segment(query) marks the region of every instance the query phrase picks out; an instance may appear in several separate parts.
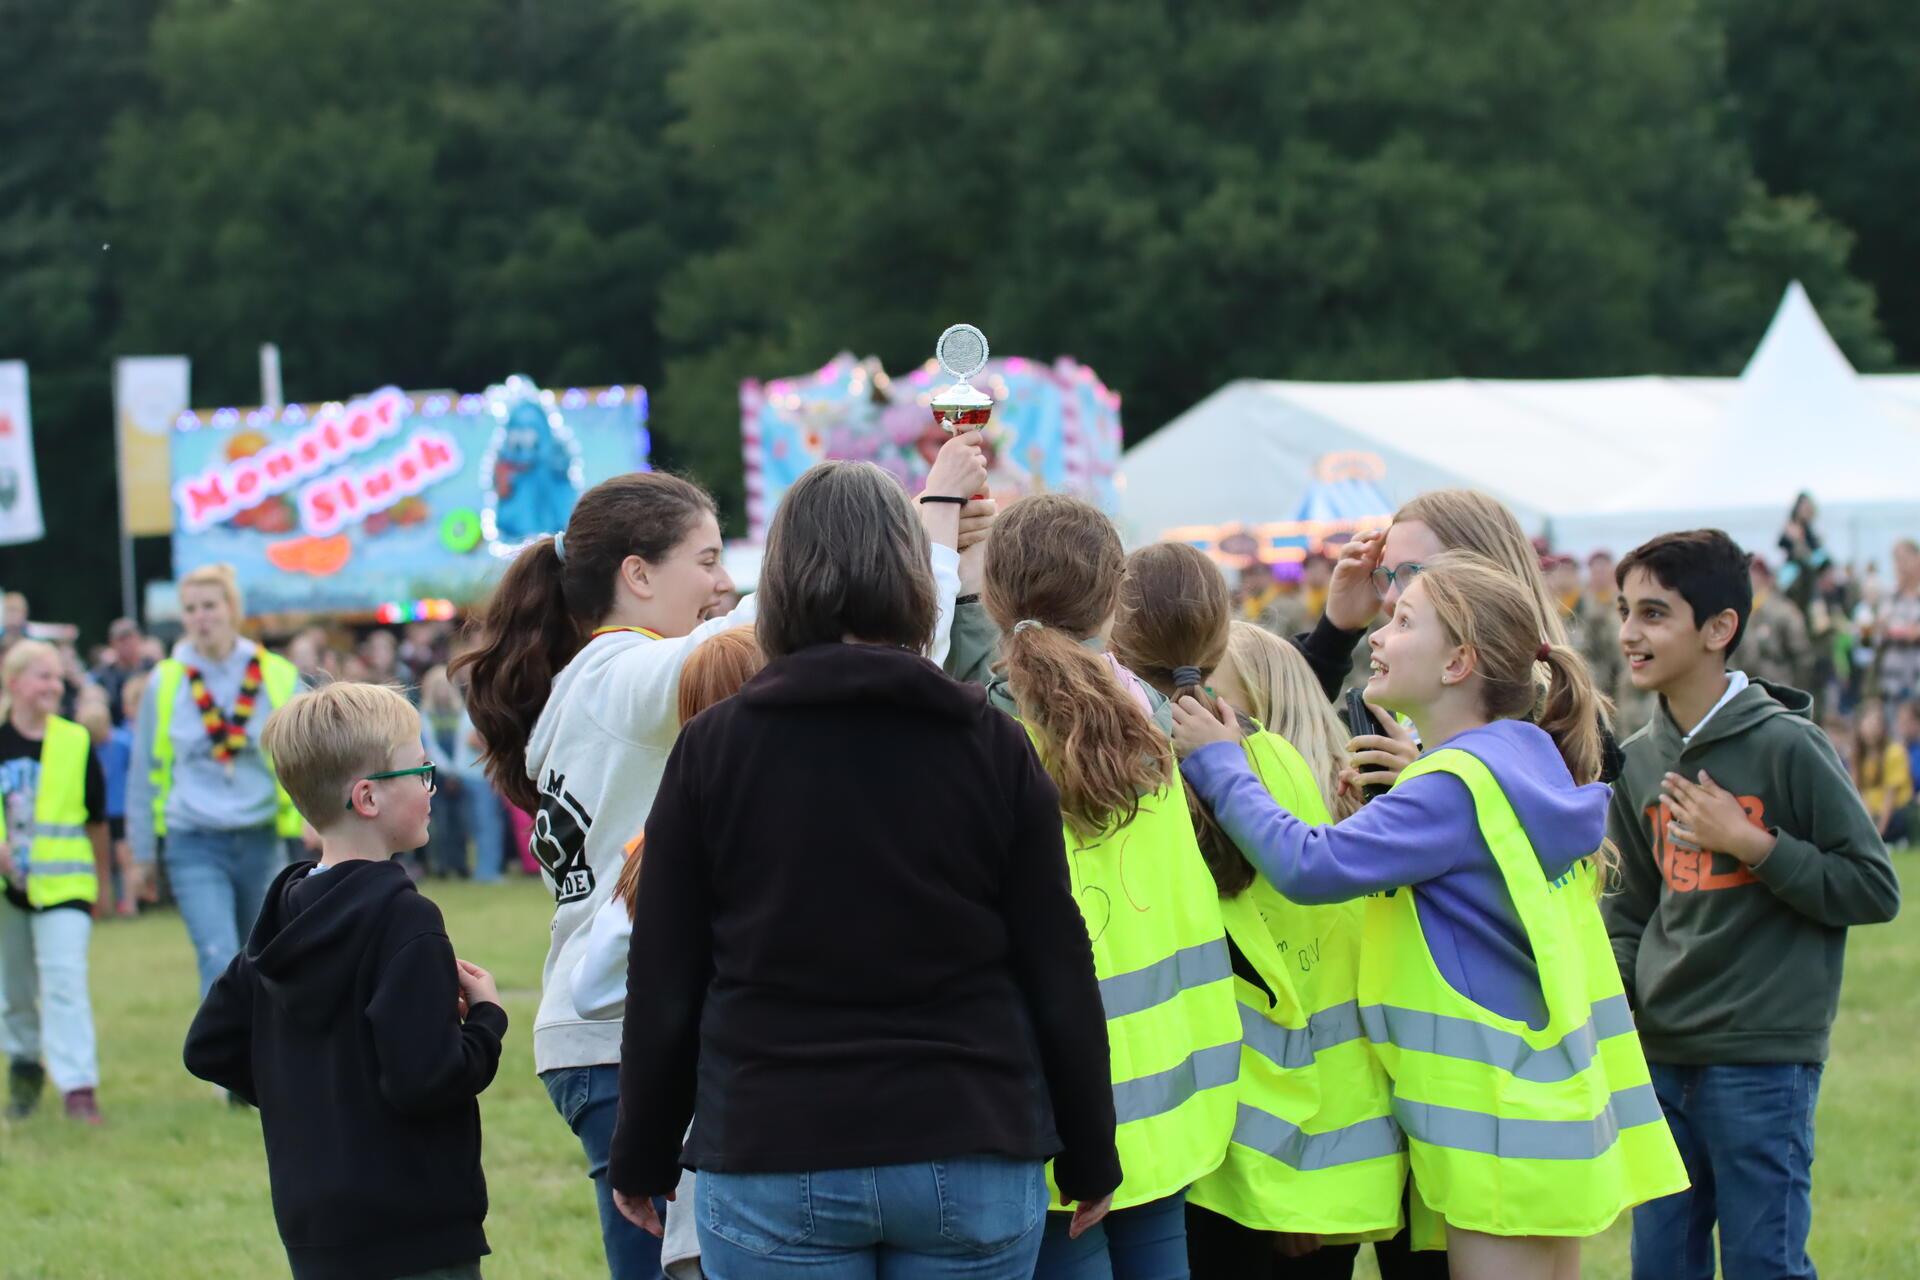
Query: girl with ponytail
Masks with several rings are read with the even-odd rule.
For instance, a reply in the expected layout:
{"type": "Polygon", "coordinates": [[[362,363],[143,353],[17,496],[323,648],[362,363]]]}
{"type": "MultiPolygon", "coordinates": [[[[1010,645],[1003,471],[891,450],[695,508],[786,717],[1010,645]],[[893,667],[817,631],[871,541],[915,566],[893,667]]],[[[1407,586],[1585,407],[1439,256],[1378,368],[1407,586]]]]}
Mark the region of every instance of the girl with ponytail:
{"type": "MultiPolygon", "coordinates": [[[[706,620],[732,591],[714,502],[699,486],[670,474],[641,471],[600,483],[580,496],[562,533],[534,541],[516,555],[475,624],[475,645],[453,665],[469,681],[468,712],[485,749],[486,772],[504,796],[533,817],[532,850],[557,901],[533,1039],[536,1070],[587,1153],[610,1270],[615,1279],[659,1274],[660,1242],[621,1215],[605,1177],[616,1107],[622,1028],[617,1021],[586,1019],[573,1005],[569,979],[585,947],[593,915],[611,895],[627,840],[644,827],[679,728],[678,685],[687,656],[708,636],[755,621],[758,606],[751,596],[728,616],[706,620]]],[[[950,439],[930,470],[920,517],[931,540],[939,615],[933,648],[938,661],[958,584],[957,539],[961,506],[985,481],[979,435],[973,432],[950,439]]]]}
{"type": "Polygon", "coordinates": [[[1627,1207],[1684,1188],[1687,1179],[1651,1087],[1598,908],[1609,792],[1600,783],[1599,699],[1582,658],[1542,632],[1534,593],[1502,567],[1469,552],[1433,556],[1399,596],[1391,620],[1371,637],[1370,702],[1409,717],[1429,750],[1388,791],[1339,824],[1313,828],[1278,807],[1247,765],[1237,721],[1185,698],[1174,708],[1184,775],[1263,876],[1295,902],[1328,903],[1367,897],[1358,986],[1358,1019],[1393,1084],[1393,1114],[1408,1139],[1415,1204],[1444,1220],[1452,1274],[1546,1279],[1578,1273],[1578,1239],[1602,1231],[1627,1207]]]}
{"type": "Polygon", "coordinates": [[[1002,636],[998,676],[988,682],[989,700],[1023,722],[1059,792],[1070,876],[1092,944],[1106,1014],[1123,1181],[1105,1221],[1089,1231],[1084,1208],[1070,1220],[1056,1194],[1044,1234],[1036,1277],[1141,1277],[1185,1274],[1185,1188],[1221,1164],[1232,1127],[1239,1054],[1239,1021],[1217,889],[1195,842],[1192,821],[1174,770],[1166,729],[1154,720],[1166,703],[1103,650],[1126,566],[1120,540],[1110,521],[1093,506],[1061,494],[1022,498],[996,519],[985,553],[983,602],[1002,636]]]}
{"type": "MultiPolygon", "coordinates": [[[[1308,905],[1289,900],[1244,857],[1198,796],[1188,794],[1197,839],[1220,892],[1246,1037],[1241,1057],[1236,1128],[1224,1162],[1190,1188],[1186,1216],[1190,1265],[1196,1279],[1348,1274],[1358,1249],[1355,1237],[1389,1237],[1399,1225],[1406,1159],[1388,1112],[1386,1079],[1361,1039],[1330,1031],[1356,1000],[1361,904],[1308,905]]],[[[1213,561],[1189,545],[1160,542],[1130,555],[1112,635],[1113,654],[1161,693],[1221,717],[1213,693],[1236,639],[1242,650],[1234,696],[1250,683],[1263,693],[1260,715],[1306,726],[1321,758],[1315,767],[1293,744],[1255,719],[1237,716],[1245,759],[1274,803],[1310,825],[1328,824],[1338,768],[1339,725],[1307,662],[1292,645],[1249,623],[1232,623],[1228,587],[1213,561]],[[1297,668],[1298,682],[1281,702],[1272,693],[1297,668]],[[1241,626],[1273,648],[1271,654],[1234,635],[1241,626]]]]}

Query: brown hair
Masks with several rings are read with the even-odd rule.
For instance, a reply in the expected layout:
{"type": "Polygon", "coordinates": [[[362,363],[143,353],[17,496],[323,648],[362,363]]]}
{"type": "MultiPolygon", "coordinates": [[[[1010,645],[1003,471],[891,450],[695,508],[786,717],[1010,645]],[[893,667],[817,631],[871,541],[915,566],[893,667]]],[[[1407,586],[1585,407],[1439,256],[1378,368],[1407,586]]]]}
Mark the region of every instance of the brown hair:
{"type": "Polygon", "coordinates": [[[1585,660],[1569,646],[1541,638],[1535,605],[1526,586],[1494,561],[1470,552],[1448,551],[1427,566],[1419,578],[1430,606],[1453,642],[1472,650],[1482,683],[1485,709],[1490,718],[1532,720],[1552,737],[1576,784],[1583,785],[1598,778],[1602,761],[1598,695],[1585,660]],[[1535,661],[1543,662],[1550,676],[1543,701],[1534,678],[1535,661]]]}
{"type": "MultiPolygon", "coordinates": [[[[1211,713],[1216,711],[1215,699],[1202,685],[1226,653],[1232,603],[1224,578],[1211,560],[1191,545],[1163,542],[1136,550],[1127,560],[1110,647],[1121,663],[1168,698],[1193,697],[1211,713]]],[[[1188,809],[1202,855],[1222,896],[1236,896],[1254,883],[1256,871],[1215,820],[1203,800],[1187,786],[1188,809]]]]}
{"type": "MultiPolygon", "coordinates": [[[[732,696],[765,666],[766,660],[751,625],[728,629],[706,639],[694,648],[683,665],[678,691],[678,716],[683,725],[711,706],[732,696]]],[[[644,831],[627,846],[628,851],[612,893],[625,903],[630,920],[636,912],[636,895],[644,831]]]]}
{"type": "Polygon", "coordinates": [[[873,463],[833,460],[809,468],[783,496],[769,531],[759,579],[758,638],[768,657],[777,658],[812,645],[839,642],[847,636],[924,651],[931,641],[937,613],[937,598],[930,565],[930,543],[907,495],[897,480],[873,463]]]}
{"type": "Polygon", "coordinates": [[[1216,684],[1232,684],[1247,700],[1240,709],[1295,747],[1310,768],[1332,818],[1338,822],[1359,809],[1359,797],[1339,786],[1339,775],[1345,763],[1349,731],[1302,653],[1295,645],[1250,621],[1236,620],[1231,624],[1226,654],[1215,672],[1216,684]]]}
{"type": "Polygon", "coordinates": [[[636,472],[606,480],[581,495],[566,526],[564,563],[551,537],[541,537],[517,553],[485,607],[470,624],[478,638],[473,648],[450,664],[450,674],[468,673],[468,713],[484,745],[487,776],[508,800],[528,813],[538,809],[539,793],[526,774],[525,746],[550,694],[553,679],[583,647],[592,628],[612,610],[617,576],[629,555],[657,564],[665,559],[702,517],[716,511],[711,497],[691,482],[663,472],[636,472]]]}
{"type": "Polygon", "coordinates": [[[1046,494],[1020,499],[998,517],[986,549],[983,601],[1003,635],[1001,660],[1021,718],[1037,731],[1042,760],[1059,791],[1063,820],[1079,838],[1096,838],[1133,820],[1141,797],[1164,788],[1174,773],[1169,742],[1123,688],[1110,665],[1078,642],[1097,633],[1113,611],[1125,565],[1120,539],[1109,519],[1089,504],[1062,494],[1046,494]]]}
{"type": "Polygon", "coordinates": [[[1871,699],[1862,702],[1856,713],[1853,725],[1851,752],[1852,773],[1856,786],[1861,789],[1877,787],[1882,784],[1888,745],[1893,740],[1892,727],[1889,722],[1884,705],[1880,700],[1871,699]],[[1866,742],[1867,736],[1863,731],[1870,714],[1878,717],[1880,728],[1879,740],[1871,745],[1866,742]]]}

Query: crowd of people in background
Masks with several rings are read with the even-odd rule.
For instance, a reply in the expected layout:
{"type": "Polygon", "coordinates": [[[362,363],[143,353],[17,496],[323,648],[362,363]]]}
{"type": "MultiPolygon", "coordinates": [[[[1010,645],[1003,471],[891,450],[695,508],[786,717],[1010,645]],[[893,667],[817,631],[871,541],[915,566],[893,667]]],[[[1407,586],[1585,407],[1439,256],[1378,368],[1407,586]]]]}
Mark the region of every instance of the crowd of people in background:
{"type": "MultiPolygon", "coordinates": [[[[508,804],[486,778],[462,689],[448,677],[448,663],[460,653],[459,621],[420,621],[400,627],[313,623],[267,647],[291,663],[306,688],[336,681],[387,684],[402,690],[420,712],[430,756],[440,766],[437,782],[442,798],[429,843],[407,862],[413,876],[494,882],[515,871],[537,876],[539,867],[529,850],[532,818],[508,804]]],[[[114,884],[95,914],[128,916],[174,896],[163,870],[153,858],[136,858],[127,838],[127,784],[135,763],[135,729],[151,672],[172,652],[169,640],[143,630],[139,622],[122,616],[110,622],[103,642],[87,646],[78,627],[32,618],[30,600],[18,591],[4,595],[4,626],[0,628],[0,657],[17,641],[31,637],[50,643],[60,658],[62,686],[58,714],[88,728],[105,780],[114,848],[114,884]]]]}
{"type": "MultiPolygon", "coordinates": [[[[1772,556],[1752,556],[1753,613],[1742,648],[1742,665],[1753,678],[1806,692],[1813,698],[1813,716],[1832,740],[1889,846],[1920,839],[1915,783],[1920,776],[1920,539],[1902,538],[1890,548],[1890,573],[1877,557],[1858,562],[1837,562],[1823,551],[1815,502],[1803,493],[1793,506],[1772,556]]],[[[1555,552],[1536,539],[1541,568],[1561,608],[1571,641],[1590,665],[1597,685],[1614,700],[1614,725],[1621,741],[1645,725],[1654,711],[1654,699],[1631,684],[1619,641],[1617,558],[1609,549],[1596,549],[1584,558],[1555,552]]],[[[1269,564],[1250,557],[1237,567],[1235,604],[1240,616],[1282,636],[1309,631],[1323,614],[1333,570],[1332,554],[1315,550],[1296,563],[1269,564]]],[[[1355,684],[1364,680],[1365,649],[1356,654],[1355,684]]]]}

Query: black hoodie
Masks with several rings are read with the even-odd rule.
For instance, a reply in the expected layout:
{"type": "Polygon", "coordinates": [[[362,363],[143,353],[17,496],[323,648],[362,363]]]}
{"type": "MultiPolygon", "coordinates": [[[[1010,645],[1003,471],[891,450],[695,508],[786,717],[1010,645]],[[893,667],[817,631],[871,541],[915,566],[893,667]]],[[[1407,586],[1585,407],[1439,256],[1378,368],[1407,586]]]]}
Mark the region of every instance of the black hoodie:
{"type": "Polygon", "coordinates": [[[682,1134],[693,1119],[683,1159],[702,1171],[788,1172],[920,1162],[980,1153],[1036,1160],[1059,1154],[1055,1178],[1068,1198],[1099,1198],[1120,1182],[1106,1029],[1086,927],[1071,894],[1057,794],[1018,723],[989,707],[984,693],[903,649],[828,643],[774,660],[739,693],[690,721],[674,747],[648,820],[631,948],[617,1123],[609,1167],[612,1186],[631,1195],[670,1192],[678,1181],[682,1134]]]}
{"type": "Polygon", "coordinates": [[[489,1002],[473,1006],[461,1024],[454,954],[440,913],[394,862],[349,861],[313,876],[313,863],[296,863],[277,876],[246,946],[210,990],[188,1033],[184,1056],[188,1071],[232,1091],[260,1108],[276,1220],[297,1280],[377,1280],[470,1262],[489,1252],[482,1228],[488,1202],[481,1167],[478,1095],[494,1078],[508,1021],[504,1010],[489,1002]]]}

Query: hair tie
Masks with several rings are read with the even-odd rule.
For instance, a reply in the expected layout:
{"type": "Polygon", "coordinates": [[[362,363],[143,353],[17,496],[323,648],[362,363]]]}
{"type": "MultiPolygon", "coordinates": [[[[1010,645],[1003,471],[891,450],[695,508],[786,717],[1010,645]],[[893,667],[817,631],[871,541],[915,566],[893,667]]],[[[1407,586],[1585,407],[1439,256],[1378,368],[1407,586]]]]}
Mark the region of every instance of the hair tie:
{"type": "Polygon", "coordinates": [[[1044,624],[1037,620],[1028,618],[1015,623],[1012,629],[1013,634],[1018,634],[1028,630],[1042,628],[1044,624]]]}
{"type": "Polygon", "coordinates": [[[1535,659],[1538,662],[1546,662],[1550,656],[1551,647],[1548,642],[1542,641],[1536,652],[1535,659]]]}
{"type": "Polygon", "coordinates": [[[552,548],[557,560],[564,564],[565,558],[564,542],[565,530],[554,533],[552,539],[552,548]]]}
{"type": "Polygon", "coordinates": [[[1172,674],[1173,686],[1177,689],[1200,686],[1202,682],[1202,674],[1200,668],[1190,665],[1183,665],[1173,669],[1172,674]]]}

